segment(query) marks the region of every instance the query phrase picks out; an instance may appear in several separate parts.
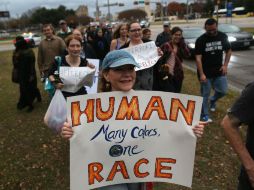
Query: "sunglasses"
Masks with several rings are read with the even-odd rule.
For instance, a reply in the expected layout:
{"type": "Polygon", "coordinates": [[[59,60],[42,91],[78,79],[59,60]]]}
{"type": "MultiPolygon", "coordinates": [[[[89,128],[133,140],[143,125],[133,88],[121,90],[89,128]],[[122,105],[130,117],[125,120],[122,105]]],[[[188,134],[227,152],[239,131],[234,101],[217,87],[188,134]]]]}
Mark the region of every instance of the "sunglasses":
{"type": "Polygon", "coordinates": [[[140,27],[139,29],[130,29],[130,32],[134,32],[132,33],[136,32],[140,32],[141,31],[140,27]]]}

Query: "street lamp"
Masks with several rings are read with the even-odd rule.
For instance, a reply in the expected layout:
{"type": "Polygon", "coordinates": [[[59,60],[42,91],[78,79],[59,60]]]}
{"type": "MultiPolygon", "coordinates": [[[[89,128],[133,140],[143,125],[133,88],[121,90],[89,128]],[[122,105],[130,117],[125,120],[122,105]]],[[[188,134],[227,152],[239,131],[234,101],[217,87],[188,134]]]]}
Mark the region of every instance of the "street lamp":
{"type": "Polygon", "coordinates": [[[161,20],[164,20],[164,18],[166,15],[166,8],[167,4],[166,1],[161,0],[160,5],[161,14],[160,12],[161,16],[161,20]]]}
{"type": "Polygon", "coordinates": [[[162,5],[163,7],[163,17],[167,16],[167,2],[165,0],[162,5]]]}
{"type": "Polygon", "coordinates": [[[187,0],[186,5],[186,19],[187,23],[188,21],[189,17],[188,19],[189,15],[188,16],[189,12],[189,0],[187,0]]]}
{"type": "Polygon", "coordinates": [[[109,0],[107,0],[108,13],[109,23],[111,23],[110,9],[110,7],[109,0]]]}

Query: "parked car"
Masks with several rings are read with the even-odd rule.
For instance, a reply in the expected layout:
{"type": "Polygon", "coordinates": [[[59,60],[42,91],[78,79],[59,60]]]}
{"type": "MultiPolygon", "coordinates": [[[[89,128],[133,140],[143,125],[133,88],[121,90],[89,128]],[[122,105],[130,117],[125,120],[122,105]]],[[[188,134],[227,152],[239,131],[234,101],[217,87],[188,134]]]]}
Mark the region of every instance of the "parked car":
{"type": "Polygon", "coordinates": [[[195,27],[185,27],[181,28],[183,31],[183,36],[188,47],[190,51],[191,55],[191,57],[194,57],[195,55],[195,43],[198,37],[205,33],[205,30],[203,28],[195,27]]]}
{"type": "Polygon", "coordinates": [[[32,32],[28,33],[23,33],[22,35],[27,42],[31,47],[34,47],[39,45],[42,39],[43,38],[39,35],[35,33],[31,33],[32,32]]]}
{"type": "Polygon", "coordinates": [[[8,32],[4,30],[0,30],[0,38],[6,38],[10,37],[10,33],[8,33],[8,32]]]}
{"type": "Polygon", "coordinates": [[[154,20],[155,22],[160,21],[169,21],[169,17],[165,16],[166,17],[155,17],[154,20]]]}
{"type": "MultiPolygon", "coordinates": [[[[20,36],[23,36],[26,41],[29,45],[30,47],[34,47],[39,45],[42,39],[42,38],[39,34],[33,33],[29,32],[31,33],[24,33],[20,36]]],[[[13,41],[14,45],[16,42],[14,39],[13,41]]]]}
{"type": "Polygon", "coordinates": [[[144,20],[143,20],[139,22],[141,23],[140,24],[141,28],[149,28],[150,27],[150,23],[148,21],[144,20]]]}
{"type": "Polygon", "coordinates": [[[248,48],[252,45],[254,44],[254,38],[253,34],[252,34],[248,32],[242,31],[238,26],[231,24],[219,24],[218,26],[218,30],[227,34],[228,35],[228,39],[231,44],[232,49],[243,48],[247,49],[248,48]]]}
{"type": "Polygon", "coordinates": [[[196,18],[194,13],[190,14],[186,14],[184,15],[184,19],[189,20],[191,20],[196,18]]]}

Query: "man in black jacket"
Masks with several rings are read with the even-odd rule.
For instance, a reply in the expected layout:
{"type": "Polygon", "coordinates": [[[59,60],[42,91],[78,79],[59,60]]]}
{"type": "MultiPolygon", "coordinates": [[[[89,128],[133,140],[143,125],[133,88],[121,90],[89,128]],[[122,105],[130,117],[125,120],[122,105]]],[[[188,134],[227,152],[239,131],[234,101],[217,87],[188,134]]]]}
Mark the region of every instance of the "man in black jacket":
{"type": "Polygon", "coordinates": [[[166,20],[163,24],[163,32],[159,34],[158,35],[155,42],[156,46],[159,47],[166,42],[170,41],[171,39],[170,26],[172,25],[167,21],[166,20]]]}

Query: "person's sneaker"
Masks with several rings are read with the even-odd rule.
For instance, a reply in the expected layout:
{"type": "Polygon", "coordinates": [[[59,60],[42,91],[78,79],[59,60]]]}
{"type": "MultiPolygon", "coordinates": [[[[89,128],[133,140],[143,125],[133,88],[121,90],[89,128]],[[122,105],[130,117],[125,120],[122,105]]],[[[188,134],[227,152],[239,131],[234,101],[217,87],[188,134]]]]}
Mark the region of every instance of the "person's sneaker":
{"type": "Polygon", "coordinates": [[[37,102],[41,102],[42,100],[41,95],[38,95],[37,98],[37,102]]]}
{"type": "Polygon", "coordinates": [[[27,105],[19,103],[17,105],[17,109],[20,110],[24,109],[27,105]]]}
{"type": "Polygon", "coordinates": [[[216,106],[215,102],[211,101],[210,102],[210,110],[211,112],[215,112],[216,110],[216,106]]]}
{"type": "Polygon", "coordinates": [[[201,119],[201,121],[208,122],[209,123],[213,122],[213,120],[207,116],[203,116],[201,119]]]}
{"type": "Polygon", "coordinates": [[[29,113],[33,111],[34,107],[31,105],[29,105],[28,109],[25,111],[29,113]]]}

